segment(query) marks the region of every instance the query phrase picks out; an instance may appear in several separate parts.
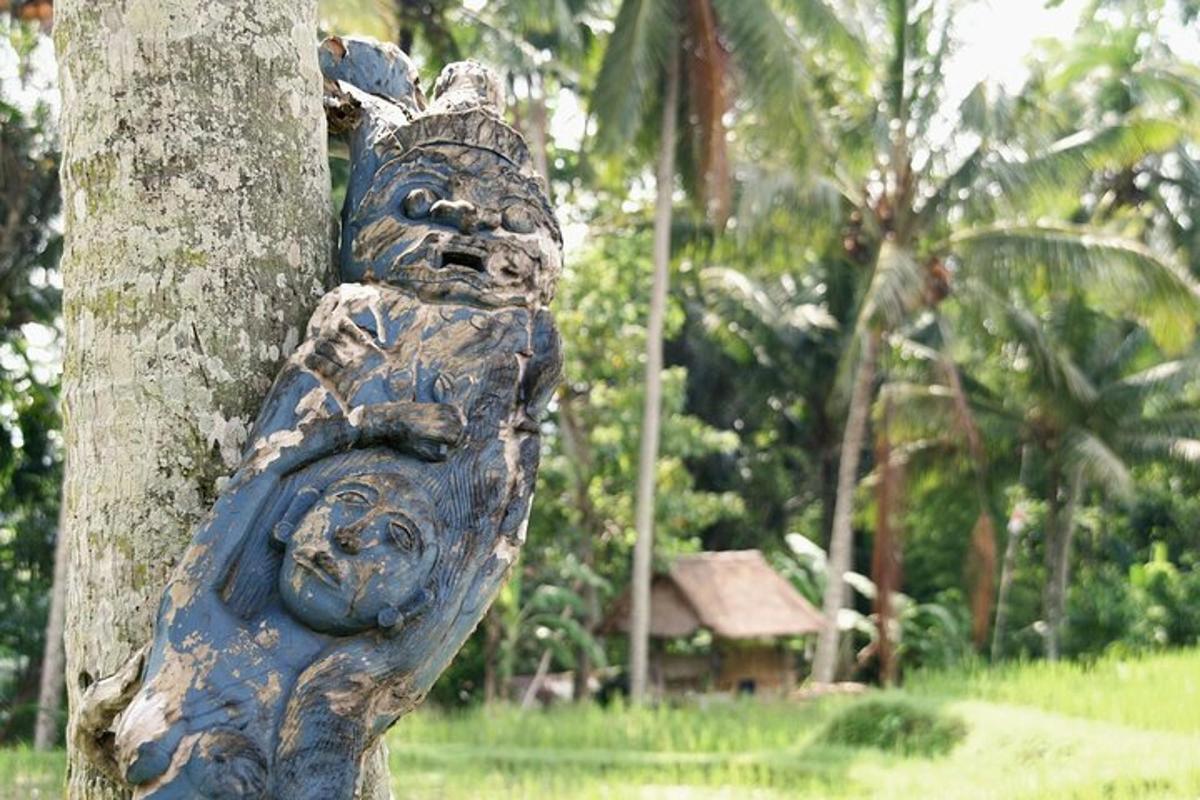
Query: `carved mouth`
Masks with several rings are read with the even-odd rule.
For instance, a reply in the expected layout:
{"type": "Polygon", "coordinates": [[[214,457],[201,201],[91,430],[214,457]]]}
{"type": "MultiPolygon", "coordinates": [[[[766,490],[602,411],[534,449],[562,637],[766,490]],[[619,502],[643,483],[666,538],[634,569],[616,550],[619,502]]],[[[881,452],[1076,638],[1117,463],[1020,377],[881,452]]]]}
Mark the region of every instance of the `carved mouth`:
{"type": "Polygon", "coordinates": [[[304,549],[294,552],[294,559],[298,566],[310,572],[329,587],[334,588],[340,587],[341,577],[337,572],[331,556],[327,552],[304,549]]]}
{"type": "Polygon", "coordinates": [[[460,245],[444,249],[438,254],[437,265],[439,269],[452,268],[459,268],[484,273],[486,252],[482,249],[467,248],[460,245]]]}

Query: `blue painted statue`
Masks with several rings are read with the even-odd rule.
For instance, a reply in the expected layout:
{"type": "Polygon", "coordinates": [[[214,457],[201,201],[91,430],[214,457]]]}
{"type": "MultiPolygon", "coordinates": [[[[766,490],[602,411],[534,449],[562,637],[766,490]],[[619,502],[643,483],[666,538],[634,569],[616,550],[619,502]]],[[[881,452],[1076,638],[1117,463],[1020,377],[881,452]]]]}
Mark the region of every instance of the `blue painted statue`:
{"type": "Polygon", "coordinates": [[[321,50],[331,131],[349,137],[352,172],[343,215],[339,285],[322,299],[302,344],[288,360],[266,399],[239,468],[204,519],[162,599],[151,646],[123,672],[91,688],[75,740],[140,799],[251,798],[334,800],[355,796],[364,756],[388,726],[419,703],[491,604],[523,539],[539,457],[539,422],[560,376],[560,340],[547,306],[561,268],[561,237],[544,188],[519,135],[500,120],[502,92],[494,74],[472,62],[448,66],[427,106],[408,58],[392,47],[356,40],[330,39],[321,50]]]}

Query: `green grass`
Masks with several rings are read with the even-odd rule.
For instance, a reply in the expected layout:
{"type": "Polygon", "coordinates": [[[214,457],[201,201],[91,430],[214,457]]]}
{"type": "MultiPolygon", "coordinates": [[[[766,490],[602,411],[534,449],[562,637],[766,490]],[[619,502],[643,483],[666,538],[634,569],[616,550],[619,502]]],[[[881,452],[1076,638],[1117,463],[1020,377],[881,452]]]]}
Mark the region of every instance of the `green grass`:
{"type": "MultiPolygon", "coordinates": [[[[403,720],[389,737],[396,800],[465,800],[478,797],[589,800],[776,800],[781,798],[991,800],[1135,800],[1200,798],[1200,650],[1130,660],[1109,659],[1089,666],[1030,664],[990,671],[978,670],[914,675],[903,692],[875,694],[861,701],[842,698],[807,704],[715,703],[706,708],[611,709],[571,708],[525,713],[508,707],[453,714],[423,711],[403,720]],[[829,744],[826,733],[832,721],[864,703],[897,701],[935,716],[966,721],[967,737],[943,756],[919,757],[873,748],[829,744]]],[[[0,750],[0,799],[57,797],[62,756],[0,750]]]]}
{"type": "Polygon", "coordinates": [[[814,798],[974,798],[1002,800],[1200,799],[1200,650],[1125,660],[1113,659],[1089,665],[1024,664],[991,671],[982,668],[912,676],[904,692],[873,695],[905,700],[966,721],[967,738],[945,756],[926,758],[830,744],[825,736],[830,721],[849,705],[870,702],[839,699],[805,705],[740,703],[699,709],[560,709],[527,715],[506,707],[459,714],[420,713],[401,723],[389,738],[397,798],[462,800],[480,796],[512,798],[814,798]]]}
{"type": "Polygon", "coordinates": [[[965,697],[1034,707],[1066,715],[1112,722],[1142,729],[1200,734],[1200,651],[1192,649],[1142,657],[1110,658],[1091,663],[1041,662],[1008,665],[993,670],[980,666],[967,670],[918,674],[907,682],[906,691],[917,695],[965,697]]]}
{"type": "Polygon", "coordinates": [[[41,753],[22,748],[0,750],[0,800],[47,800],[62,796],[62,776],[65,770],[65,755],[61,752],[41,753]]]}

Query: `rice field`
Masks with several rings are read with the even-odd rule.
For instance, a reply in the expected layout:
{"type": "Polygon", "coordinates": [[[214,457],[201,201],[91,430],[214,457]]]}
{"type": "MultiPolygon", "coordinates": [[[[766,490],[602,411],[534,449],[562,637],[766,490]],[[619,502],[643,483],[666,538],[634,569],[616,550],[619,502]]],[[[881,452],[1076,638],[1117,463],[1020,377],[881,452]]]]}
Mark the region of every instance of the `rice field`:
{"type": "MultiPolygon", "coordinates": [[[[831,719],[856,699],[836,698],[802,704],[766,704],[747,701],[649,709],[572,707],[525,713],[505,706],[452,714],[426,710],[403,721],[388,738],[396,800],[466,800],[480,797],[579,800],[686,800],[806,798],[970,798],[974,800],[1099,800],[1200,798],[1200,651],[1192,650],[1135,659],[1111,659],[1088,665],[1031,664],[912,675],[904,691],[875,697],[900,697],[966,722],[967,737],[945,756],[915,757],[880,750],[831,745],[823,735],[831,719]]],[[[62,755],[0,750],[0,799],[59,797],[62,755]]]]}

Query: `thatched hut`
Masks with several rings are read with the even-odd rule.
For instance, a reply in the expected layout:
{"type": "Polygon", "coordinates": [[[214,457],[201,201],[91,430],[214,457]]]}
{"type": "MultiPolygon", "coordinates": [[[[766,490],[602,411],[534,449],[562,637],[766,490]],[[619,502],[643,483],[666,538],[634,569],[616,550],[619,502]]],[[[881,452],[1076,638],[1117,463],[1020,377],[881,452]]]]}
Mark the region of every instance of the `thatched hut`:
{"type": "MultiPolygon", "coordinates": [[[[796,683],[796,651],[784,643],[784,639],[816,633],[822,625],[821,614],[769,565],[759,550],[696,553],[676,559],[667,573],[655,575],[651,587],[651,634],[650,682],[659,693],[706,691],[773,694],[790,691],[796,683]],[[712,647],[700,649],[674,648],[669,644],[690,637],[703,628],[712,634],[712,647]]],[[[630,598],[628,590],[615,602],[607,627],[627,633],[629,629],[630,598]]]]}

